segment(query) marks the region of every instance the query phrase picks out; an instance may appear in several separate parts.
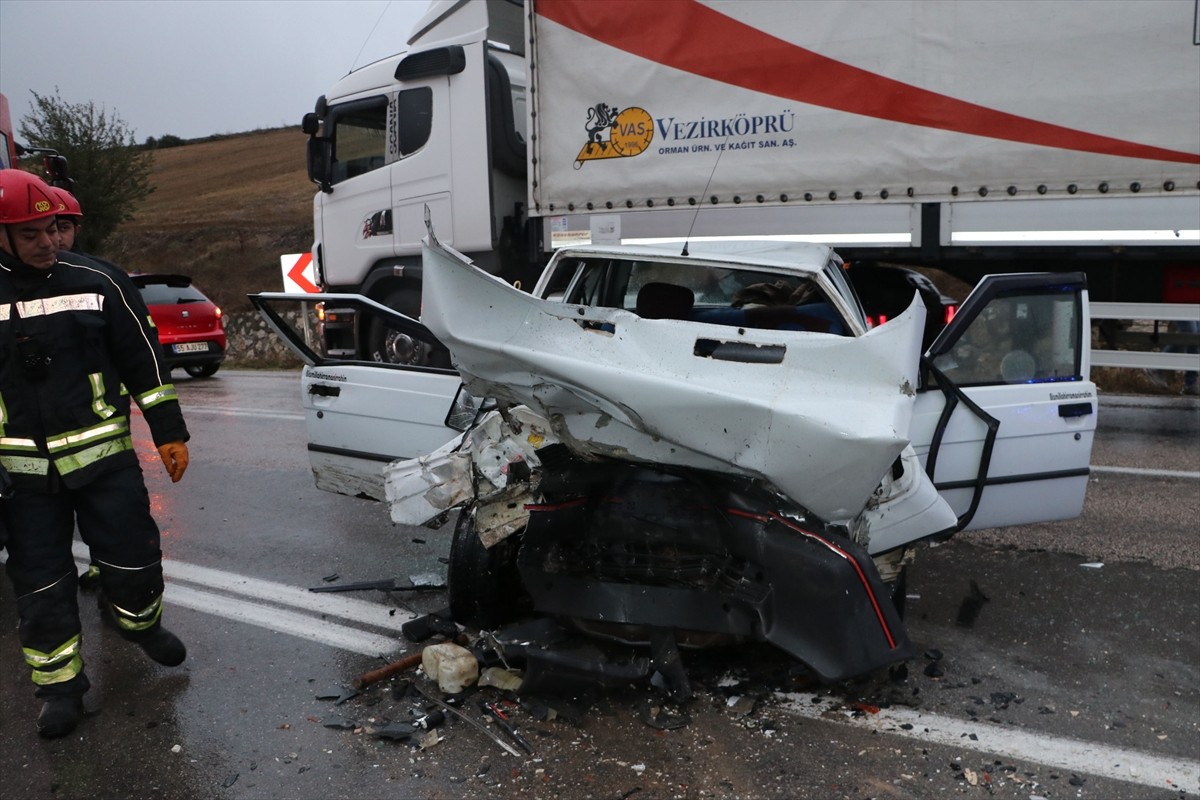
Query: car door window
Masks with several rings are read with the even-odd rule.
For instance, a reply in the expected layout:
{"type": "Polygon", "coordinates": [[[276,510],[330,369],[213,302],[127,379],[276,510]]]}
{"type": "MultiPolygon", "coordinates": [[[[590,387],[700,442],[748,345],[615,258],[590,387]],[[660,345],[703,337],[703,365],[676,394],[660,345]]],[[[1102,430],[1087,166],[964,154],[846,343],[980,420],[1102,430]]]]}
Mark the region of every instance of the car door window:
{"type": "Polygon", "coordinates": [[[1081,310],[1078,292],[1052,285],[997,293],[984,305],[964,310],[966,317],[956,326],[957,338],[951,343],[940,338],[931,349],[932,364],[957,386],[1035,383],[1080,380],[1081,352],[1079,337],[1081,310]]]}

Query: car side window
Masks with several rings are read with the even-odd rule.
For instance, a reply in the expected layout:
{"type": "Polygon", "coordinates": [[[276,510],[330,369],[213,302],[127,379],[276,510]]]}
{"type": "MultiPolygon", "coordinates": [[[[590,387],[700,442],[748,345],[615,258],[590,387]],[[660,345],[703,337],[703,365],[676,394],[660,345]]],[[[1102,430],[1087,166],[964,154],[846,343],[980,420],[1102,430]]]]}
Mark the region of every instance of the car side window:
{"type": "Polygon", "coordinates": [[[1077,295],[1072,292],[1013,293],[994,297],[969,322],[956,342],[933,359],[934,366],[959,386],[1047,382],[1077,379],[1080,369],[1080,344],[1078,337],[1080,308],[1077,295]]]}

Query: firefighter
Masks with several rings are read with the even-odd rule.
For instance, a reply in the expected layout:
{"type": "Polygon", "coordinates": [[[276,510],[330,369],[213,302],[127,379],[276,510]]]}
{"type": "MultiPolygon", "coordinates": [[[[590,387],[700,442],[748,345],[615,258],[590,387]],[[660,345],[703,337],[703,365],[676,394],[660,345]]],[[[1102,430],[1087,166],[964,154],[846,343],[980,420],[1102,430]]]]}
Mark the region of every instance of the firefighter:
{"type": "Polygon", "coordinates": [[[124,638],[139,645],[149,658],[168,667],[181,664],[187,656],[183,643],[161,625],[163,583],[159,530],[150,513],[149,496],[132,442],[129,415],[121,413],[120,388],[123,383],[140,408],[169,476],[178,482],[188,466],[187,432],[174,387],[164,381],[161,357],[144,302],[128,278],[60,250],[56,221],[59,200],[42,180],[18,169],[0,170],[0,410],[0,463],[11,475],[15,492],[0,504],[0,521],[9,533],[7,570],[17,596],[18,636],[35,685],[35,695],[45,701],[36,723],[39,734],[50,739],[71,733],[82,717],[88,682],[83,663],[72,540],[76,524],[99,569],[107,613],[124,638]]]}
{"type": "Polygon", "coordinates": [[[62,188],[51,186],[51,192],[58,202],[57,219],[57,229],[60,240],[59,249],[74,252],[80,252],[75,245],[79,229],[82,225],[83,212],[77,199],[69,192],[62,188]]]}

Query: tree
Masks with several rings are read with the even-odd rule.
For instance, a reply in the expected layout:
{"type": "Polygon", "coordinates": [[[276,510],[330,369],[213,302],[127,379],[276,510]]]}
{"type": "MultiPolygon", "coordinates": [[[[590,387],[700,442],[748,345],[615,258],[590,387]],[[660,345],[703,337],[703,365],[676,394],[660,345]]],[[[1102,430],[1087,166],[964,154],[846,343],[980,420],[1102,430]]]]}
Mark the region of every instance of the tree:
{"type": "Polygon", "coordinates": [[[28,147],[53,149],[66,158],[73,183],[71,190],[80,203],[85,215],[79,241],[80,250],[100,253],[103,243],[121,222],[132,219],[138,203],[153,191],[149,178],[152,166],[151,155],[137,147],[133,132],[119,116],[92,102],[70,103],[61,98],[57,86],[53,96],[43,96],[33,91],[33,110],[21,120],[19,131],[28,147]]]}

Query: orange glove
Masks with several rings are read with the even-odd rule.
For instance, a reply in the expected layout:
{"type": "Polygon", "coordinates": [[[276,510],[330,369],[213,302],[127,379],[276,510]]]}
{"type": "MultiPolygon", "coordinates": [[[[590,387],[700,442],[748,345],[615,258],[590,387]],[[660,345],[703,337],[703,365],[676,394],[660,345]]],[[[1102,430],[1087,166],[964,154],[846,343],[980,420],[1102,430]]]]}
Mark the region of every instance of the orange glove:
{"type": "Polygon", "coordinates": [[[163,444],[157,448],[164,465],[173,482],[178,482],[183,476],[187,468],[189,461],[188,449],[185,443],[180,441],[163,444]]]}

